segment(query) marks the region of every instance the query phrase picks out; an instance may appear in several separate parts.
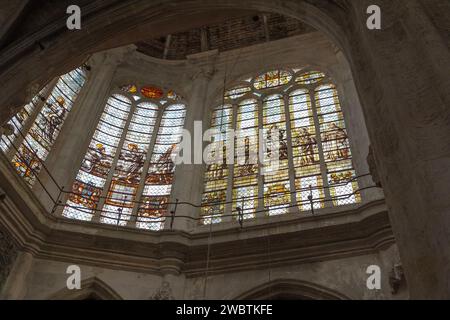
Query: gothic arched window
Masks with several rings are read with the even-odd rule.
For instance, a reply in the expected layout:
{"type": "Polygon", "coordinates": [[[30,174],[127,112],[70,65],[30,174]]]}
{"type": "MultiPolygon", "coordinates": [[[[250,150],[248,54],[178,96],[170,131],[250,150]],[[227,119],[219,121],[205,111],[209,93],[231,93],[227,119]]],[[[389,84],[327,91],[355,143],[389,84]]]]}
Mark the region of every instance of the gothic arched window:
{"type": "Polygon", "coordinates": [[[275,70],[241,82],[225,92],[224,103],[213,110],[211,127],[220,131],[212,140],[213,151],[223,149],[225,154],[230,141],[228,129],[235,129],[235,148],[234,163],[210,164],[206,167],[204,192],[202,199],[202,220],[204,224],[222,222],[224,215],[236,217],[239,209],[245,219],[254,218],[257,214],[276,215],[299,211],[307,211],[326,207],[357,203],[361,201],[356,175],[353,165],[349,141],[336,87],[324,73],[315,71],[289,70],[275,70]],[[277,165],[274,169],[267,160],[275,150],[278,158],[277,165]],[[272,140],[280,145],[276,150],[270,146],[272,140]],[[260,158],[256,161],[252,161],[251,156],[260,158]],[[277,131],[277,140],[272,136],[277,131]]]}
{"type": "Polygon", "coordinates": [[[63,216],[74,219],[90,221],[96,216],[101,223],[114,224],[124,226],[130,224],[142,229],[161,230],[164,225],[164,218],[167,213],[175,168],[173,158],[176,154],[176,147],[181,140],[186,110],[180,96],[170,90],[166,92],[158,87],[139,87],[135,85],[126,85],[109,98],[80,168],[63,212],[63,216]]]}
{"type": "Polygon", "coordinates": [[[47,85],[38,95],[34,97],[30,103],[23,107],[21,111],[11,119],[9,123],[15,131],[10,135],[2,137],[1,147],[4,152],[8,154],[13,152],[13,163],[18,173],[32,186],[42,168],[41,163],[45,161],[53,145],[57,138],[67,116],[74,104],[86,80],[86,71],[84,66],[72,71],[60,77],[51,85],[47,85]],[[17,146],[19,152],[15,152],[13,145],[17,146]]]}

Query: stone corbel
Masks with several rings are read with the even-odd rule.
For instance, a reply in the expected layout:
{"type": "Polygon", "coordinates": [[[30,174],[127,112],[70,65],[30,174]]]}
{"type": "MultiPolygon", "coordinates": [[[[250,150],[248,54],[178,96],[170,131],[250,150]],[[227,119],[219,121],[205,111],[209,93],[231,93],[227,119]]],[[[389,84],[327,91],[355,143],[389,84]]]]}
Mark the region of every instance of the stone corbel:
{"type": "Polygon", "coordinates": [[[218,56],[218,50],[212,50],[200,53],[187,56],[188,64],[192,66],[195,71],[193,73],[190,77],[192,81],[200,77],[204,77],[208,80],[212,79],[216,72],[215,63],[218,56]]]}
{"type": "MultiPolygon", "coordinates": [[[[12,267],[17,257],[18,253],[18,249],[8,234],[4,232],[0,229],[0,289],[2,289],[10,273],[12,267]]],[[[4,193],[4,191],[0,189],[0,194],[4,193]]]]}
{"type": "Polygon", "coordinates": [[[369,171],[372,177],[372,179],[376,185],[377,187],[382,188],[382,185],[380,177],[379,177],[377,168],[376,161],[372,146],[369,146],[369,152],[366,160],[367,160],[368,165],[369,167],[369,171]]]}
{"type": "Polygon", "coordinates": [[[391,292],[393,295],[397,294],[400,288],[404,282],[405,278],[402,265],[400,264],[395,264],[389,274],[389,283],[391,288],[391,292]]]}
{"type": "Polygon", "coordinates": [[[102,53],[93,55],[91,59],[89,59],[88,64],[94,67],[98,65],[104,65],[117,66],[124,62],[126,58],[132,56],[136,50],[136,45],[130,45],[128,46],[109,50],[102,53]]]}
{"type": "Polygon", "coordinates": [[[163,281],[161,286],[150,298],[150,300],[174,300],[171,287],[170,288],[170,283],[166,281],[163,281]]]}

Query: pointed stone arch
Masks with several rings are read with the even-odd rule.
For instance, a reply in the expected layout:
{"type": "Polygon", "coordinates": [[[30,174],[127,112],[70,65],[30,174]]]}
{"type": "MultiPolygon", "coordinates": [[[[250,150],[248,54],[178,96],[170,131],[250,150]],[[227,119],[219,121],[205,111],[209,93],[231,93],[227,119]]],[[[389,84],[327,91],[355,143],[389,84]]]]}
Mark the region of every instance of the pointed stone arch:
{"type": "Polygon", "coordinates": [[[311,283],[306,281],[289,279],[277,279],[255,287],[241,294],[234,299],[239,300],[350,300],[350,298],[339,292],[320,285],[311,283]]]}
{"type": "Polygon", "coordinates": [[[110,286],[100,279],[96,277],[92,277],[81,282],[81,290],[69,290],[66,288],[61,289],[61,290],[49,297],[49,300],[123,300],[123,298],[110,286]]]}

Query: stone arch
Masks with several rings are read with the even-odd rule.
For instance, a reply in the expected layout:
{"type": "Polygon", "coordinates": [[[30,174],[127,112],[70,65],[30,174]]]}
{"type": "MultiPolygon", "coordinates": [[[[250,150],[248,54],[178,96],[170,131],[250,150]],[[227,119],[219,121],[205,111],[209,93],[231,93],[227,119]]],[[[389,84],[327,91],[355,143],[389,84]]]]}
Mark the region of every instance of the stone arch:
{"type": "MultiPolygon", "coordinates": [[[[159,36],[161,32],[169,33],[181,28],[193,27],[192,21],[200,21],[204,24],[216,20],[225,15],[235,15],[237,9],[240,15],[244,12],[274,12],[290,16],[302,20],[328,35],[333,41],[342,45],[345,40],[342,29],[338,22],[345,9],[332,2],[320,6],[306,1],[288,0],[283,3],[270,0],[250,1],[231,0],[220,3],[214,0],[198,0],[184,1],[180,0],[152,1],[131,0],[124,3],[109,3],[83,8],[82,30],[76,32],[67,30],[65,23],[65,8],[63,3],[50,8],[43,7],[42,10],[48,10],[51,16],[46,20],[53,21],[46,29],[38,26],[29,26],[37,31],[19,36],[0,52],[0,77],[8,88],[4,88],[5,94],[0,96],[0,106],[9,105],[17,108],[25,102],[33,88],[42,86],[55,76],[81,64],[90,54],[103,50],[126,45],[151,36],[159,36]],[[134,10],[127,10],[127,5],[134,4],[134,10]],[[121,12],[122,16],[118,16],[116,12],[121,12]],[[128,12],[124,18],[123,11],[128,12]]],[[[0,119],[3,123],[13,110],[0,110],[0,119]]]]}
{"type": "Polygon", "coordinates": [[[351,299],[339,292],[320,285],[314,284],[306,281],[289,279],[277,279],[255,287],[239,295],[234,299],[241,300],[277,300],[281,299],[288,300],[347,300],[351,299]]]}
{"type": "MultiPolygon", "coordinates": [[[[366,25],[366,9],[374,0],[351,1],[347,0],[314,1],[310,0],[228,0],[219,3],[215,0],[121,0],[91,1],[83,10],[84,20],[81,31],[71,32],[65,27],[65,2],[43,4],[34,2],[33,13],[21,18],[21,25],[18,31],[0,39],[0,80],[2,87],[0,98],[0,124],[2,124],[41,87],[51,79],[79,65],[89,54],[135,42],[145,34],[149,37],[172,33],[197,23],[209,23],[225,14],[235,14],[238,8],[240,14],[259,12],[274,12],[302,20],[328,35],[343,52],[349,62],[360,97],[369,133],[390,212],[391,221],[405,268],[405,273],[411,288],[411,296],[415,298],[449,298],[450,253],[444,245],[450,229],[450,221],[447,213],[450,201],[445,188],[450,180],[450,171],[444,169],[448,167],[449,142],[450,92],[448,36],[437,28],[433,20],[435,14],[445,12],[441,8],[448,5],[448,0],[433,0],[436,5],[428,6],[421,0],[376,0],[377,4],[383,8],[383,30],[368,32],[366,25]],[[427,266],[427,273],[420,269],[421,264],[427,266]],[[43,19],[31,19],[32,14],[43,19]],[[53,21],[43,25],[41,21],[53,21]]],[[[16,12],[0,10],[3,15],[13,16],[16,12]]],[[[0,4],[0,9],[9,8],[4,4],[0,4]]]]}
{"type": "Polygon", "coordinates": [[[66,288],[64,288],[49,297],[49,300],[122,300],[123,298],[110,286],[100,279],[96,277],[92,277],[81,282],[81,290],[69,290],[66,288]]]}

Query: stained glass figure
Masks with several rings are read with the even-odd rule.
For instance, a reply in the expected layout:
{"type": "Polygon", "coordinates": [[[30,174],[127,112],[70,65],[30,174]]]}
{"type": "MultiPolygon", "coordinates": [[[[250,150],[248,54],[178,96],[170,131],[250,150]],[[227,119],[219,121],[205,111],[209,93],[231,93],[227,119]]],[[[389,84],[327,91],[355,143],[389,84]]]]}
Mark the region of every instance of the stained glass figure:
{"type": "MultiPolygon", "coordinates": [[[[20,163],[20,157],[28,157],[30,153],[26,150],[33,150],[33,154],[38,158],[34,159],[41,162],[45,161],[61,129],[63,124],[75,101],[86,79],[85,69],[81,67],[60,77],[52,91],[44,106],[37,117],[19,149],[19,153],[13,158],[13,163],[20,163]]],[[[31,176],[27,177],[26,181],[33,185],[42,167],[37,165],[31,176]]],[[[26,114],[21,114],[19,118],[24,118],[26,114]]],[[[19,174],[23,174],[24,170],[19,170],[19,174]]],[[[21,166],[15,166],[19,169],[21,166]]]]}
{"type": "Polygon", "coordinates": [[[165,217],[168,213],[168,205],[172,188],[175,169],[174,159],[177,154],[177,147],[181,140],[186,112],[185,104],[175,104],[169,106],[164,110],[153,150],[145,180],[145,184],[141,204],[138,211],[137,224],[138,228],[153,230],[157,231],[164,227],[165,217]]]}
{"type": "Polygon", "coordinates": [[[62,215],[68,218],[83,220],[91,220],[95,212],[100,201],[100,196],[107,180],[110,171],[113,166],[118,146],[128,118],[132,103],[130,99],[122,95],[116,94],[109,99],[103,112],[80,168],[79,172],[73,185],[71,194],[62,215]],[[85,199],[85,195],[90,195],[85,199]]]}
{"type": "Polygon", "coordinates": [[[23,132],[24,127],[29,120],[31,114],[36,112],[39,107],[43,104],[45,94],[48,90],[48,85],[41,90],[39,94],[34,97],[31,102],[24,106],[8,123],[13,130],[12,134],[4,135],[1,137],[0,146],[1,150],[6,153],[10,151],[13,143],[15,143],[22,139],[22,134],[27,134],[23,132]]]}
{"type": "MultiPolygon", "coordinates": [[[[355,171],[353,167],[349,140],[336,88],[322,71],[309,71],[299,74],[301,68],[290,70],[279,70],[271,71],[257,77],[244,80],[244,82],[253,84],[253,88],[241,83],[225,91],[225,98],[234,104],[219,107],[213,111],[211,128],[233,128],[231,116],[234,108],[237,115],[235,128],[243,137],[244,143],[239,146],[235,144],[235,155],[241,154],[244,161],[238,162],[237,156],[234,163],[232,179],[228,179],[229,171],[228,166],[214,165],[207,166],[205,171],[202,215],[204,224],[221,222],[225,207],[224,203],[232,199],[232,212],[236,215],[239,208],[247,219],[255,217],[256,210],[261,203],[258,195],[263,195],[262,201],[266,215],[275,215],[287,213],[291,203],[296,202],[300,212],[323,208],[331,199],[334,206],[361,202],[355,171]],[[250,162],[250,151],[259,152],[258,147],[259,129],[265,138],[264,159],[261,168],[250,162]],[[275,150],[279,155],[279,167],[271,168],[269,159],[273,159],[275,150]],[[245,98],[251,95],[259,97],[261,101],[245,98]],[[229,181],[232,181],[231,194],[227,193],[229,181]],[[260,113],[262,122],[258,122],[260,113]],[[287,122],[290,128],[288,133],[287,122]]],[[[221,133],[216,140],[225,146],[230,137],[221,133]]]]}
{"type": "Polygon", "coordinates": [[[262,108],[263,112],[263,130],[266,136],[266,146],[264,162],[264,173],[263,177],[264,189],[264,205],[268,215],[276,215],[286,213],[291,200],[289,180],[289,174],[288,151],[286,135],[286,117],[283,96],[278,94],[274,94],[264,99],[262,108]],[[278,153],[278,158],[273,157],[278,153]],[[274,135],[278,136],[276,140],[274,135]],[[277,141],[277,144],[273,143],[277,141]]]}
{"type": "Polygon", "coordinates": [[[243,101],[238,105],[237,110],[236,132],[238,141],[243,141],[243,143],[236,143],[235,148],[234,176],[233,183],[233,213],[238,214],[237,208],[240,207],[244,215],[244,219],[255,218],[255,213],[258,206],[258,167],[257,156],[259,139],[258,103],[256,99],[248,99],[243,101]]]}
{"type": "Polygon", "coordinates": [[[205,218],[201,221],[205,224],[221,222],[225,209],[226,194],[227,188],[227,183],[229,172],[229,165],[227,162],[227,148],[225,143],[228,141],[228,130],[232,128],[232,123],[233,113],[232,106],[227,104],[217,107],[214,111],[210,126],[218,132],[213,138],[211,145],[211,150],[210,159],[222,159],[221,163],[212,163],[207,166],[204,179],[205,187],[202,199],[202,209],[201,214],[205,218]],[[221,150],[221,154],[216,154],[217,150],[221,150]]]}

